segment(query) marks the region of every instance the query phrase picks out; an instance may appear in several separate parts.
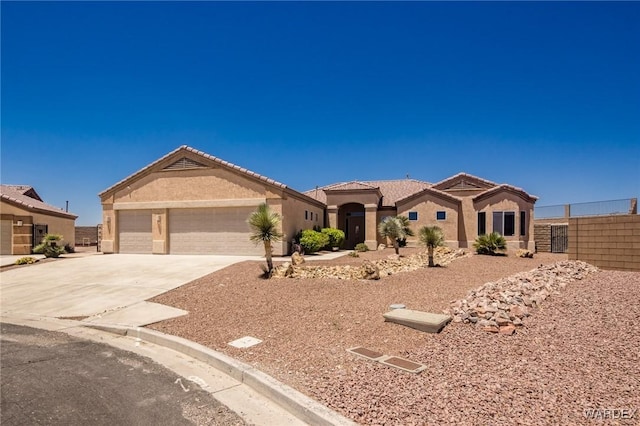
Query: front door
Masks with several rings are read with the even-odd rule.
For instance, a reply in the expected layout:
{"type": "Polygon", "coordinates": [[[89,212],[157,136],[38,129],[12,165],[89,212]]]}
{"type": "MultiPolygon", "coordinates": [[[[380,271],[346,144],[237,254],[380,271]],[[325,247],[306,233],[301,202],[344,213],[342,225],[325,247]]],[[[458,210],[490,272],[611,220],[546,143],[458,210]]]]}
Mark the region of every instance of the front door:
{"type": "Polygon", "coordinates": [[[33,226],[32,243],[32,248],[40,244],[41,244],[42,241],[44,237],[48,232],[48,225],[46,224],[34,224],[33,226]]]}
{"type": "Polygon", "coordinates": [[[363,243],[365,240],[365,219],[364,214],[360,215],[354,212],[354,213],[349,214],[346,218],[345,244],[345,248],[349,249],[353,249],[358,243],[363,243]]]}

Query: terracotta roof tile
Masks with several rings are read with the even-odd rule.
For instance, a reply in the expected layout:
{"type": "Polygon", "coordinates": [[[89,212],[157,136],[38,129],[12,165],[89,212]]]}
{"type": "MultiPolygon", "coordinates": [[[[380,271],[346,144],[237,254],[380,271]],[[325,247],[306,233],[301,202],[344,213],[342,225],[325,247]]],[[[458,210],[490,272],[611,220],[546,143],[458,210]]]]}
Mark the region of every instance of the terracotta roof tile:
{"type": "Polygon", "coordinates": [[[5,201],[19,206],[28,210],[33,210],[46,213],[51,213],[56,215],[75,219],[77,216],[67,212],[62,209],[43,202],[33,188],[33,187],[25,185],[8,185],[2,184],[0,187],[0,198],[5,201]]]}
{"type": "Polygon", "coordinates": [[[344,182],[329,185],[310,190],[304,192],[304,194],[316,199],[326,204],[327,200],[325,190],[371,189],[378,188],[383,196],[382,201],[382,206],[394,206],[397,201],[430,187],[430,183],[413,179],[401,179],[399,180],[358,181],[344,182]]]}

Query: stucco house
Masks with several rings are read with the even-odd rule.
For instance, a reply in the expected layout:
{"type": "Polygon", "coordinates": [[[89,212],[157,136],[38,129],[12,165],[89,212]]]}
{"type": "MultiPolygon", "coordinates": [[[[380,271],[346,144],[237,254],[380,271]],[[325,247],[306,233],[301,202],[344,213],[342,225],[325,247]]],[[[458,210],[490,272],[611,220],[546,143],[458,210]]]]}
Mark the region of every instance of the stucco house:
{"type": "MultiPolygon", "coordinates": [[[[534,248],[533,233],[533,207],[537,198],[516,187],[506,184],[499,184],[465,173],[460,173],[434,184],[412,179],[337,183],[305,192],[304,193],[326,204],[328,226],[340,228],[346,233],[347,247],[363,242],[371,248],[385,242],[377,233],[377,224],[386,216],[402,215],[408,217],[416,235],[419,228],[426,225],[436,225],[443,229],[446,243],[451,248],[466,248],[471,246],[478,235],[495,231],[503,235],[511,248],[534,248]]],[[[408,245],[418,245],[416,236],[407,239],[408,245]]]]}
{"type": "MultiPolygon", "coordinates": [[[[374,250],[383,241],[377,234],[377,225],[383,217],[401,214],[408,217],[416,231],[422,226],[435,224],[443,228],[448,245],[454,247],[470,247],[478,234],[496,231],[504,235],[511,247],[533,248],[533,225],[531,219],[536,198],[511,185],[495,183],[463,173],[451,177],[434,184],[412,179],[337,183],[301,193],[281,183],[187,146],[182,146],[98,194],[103,208],[102,251],[106,253],[203,254],[263,254],[263,248],[249,241],[250,230],[246,222],[247,217],[261,203],[265,202],[282,217],[283,240],[274,247],[274,255],[290,254],[292,238],[299,230],[329,226],[345,230],[347,249],[362,241],[374,250]]],[[[414,237],[407,243],[418,244],[414,237]]]]}
{"type": "Polygon", "coordinates": [[[1,184],[0,189],[0,254],[7,255],[15,255],[30,254],[33,247],[39,244],[46,233],[62,235],[66,242],[74,246],[75,223],[77,216],[44,202],[33,187],[25,185],[9,185],[1,184]]]}

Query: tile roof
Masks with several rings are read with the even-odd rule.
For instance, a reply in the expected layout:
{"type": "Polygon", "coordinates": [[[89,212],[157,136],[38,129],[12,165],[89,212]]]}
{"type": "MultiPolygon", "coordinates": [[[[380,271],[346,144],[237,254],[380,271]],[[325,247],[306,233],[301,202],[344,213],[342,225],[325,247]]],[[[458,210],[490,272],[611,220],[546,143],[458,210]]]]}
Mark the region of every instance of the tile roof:
{"type": "Polygon", "coordinates": [[[154,166],[182,151],[190,152],[219,164],[235,170],[239,172],[275,186],[285,189],[289,189],[286,185],[262,175],[236,165],[186,145],[183,145],[170,152],[162,157],[139,170],[121,180],[98,194],[100,196],[120,186],[129,181],[150,171],[154,166]]]}
{"type": "Polygon", "coordinates": [[[303,192],[304,194],[316,199],[326,204],[327,200],[325,190],[369,189],[373,189],[378,188],[383,196],[382,201],[382,206],[389,206],[393,207],[397,201],[430,187],[430,183],[413,179],[401,179],[399,180],[358,181],[344,182],[338,183],[325,186],[303,192]]]}
{"type": "Polygon", "coordinates": [[[433,184],[432,187],[436,189],[445,190],[445,186],[448,182],[452,182],[458,179],[465,179],[473,182],[474,181],[485,185],[489,187],[493,187],[499,185],[496,183],[476,176],[463,172],[462,172],[433,184]]]}
{"type": "MultiPolygon", "coordinates": [[[[162,157],[116,183],[98,194],[101,197],[117,188],[125,185],[135,179],[152,172],[157,165],[170,158],[175,157],[181,152],[185,152],[192,153],[198,156],[202,159],[206,159],[215,163],[236,171],[250,177],[274,186],[283,190],[297,197],[305,199],[312,202],[317,200],[303,193],[297,191],[280,182],[229,162],[186,145],[183,145],[170,152],[162,157]]],[[[170,167],[173,163],[168,165],[170,167]]]]}
{"type": "Polygon", "coordinates": [[[475,196],[473,200],[479,200],[501,191],[507,191],[516,193],[524,198],[524,199],[532,201],[537,201],[538,197],[527,193],[524,189],[510,185],[506,184],[501,184],[487,190],[475,196]]]}
{"type": "Polygon", "coordinates": [[[0,197],[2,200],[26,209],[55,215],[75,219],[77,216],[67,212],[62,209],[43,202],[39,196],[35,191],[33,187],[25,185],[10,185],[0,184],[0,197]]]}

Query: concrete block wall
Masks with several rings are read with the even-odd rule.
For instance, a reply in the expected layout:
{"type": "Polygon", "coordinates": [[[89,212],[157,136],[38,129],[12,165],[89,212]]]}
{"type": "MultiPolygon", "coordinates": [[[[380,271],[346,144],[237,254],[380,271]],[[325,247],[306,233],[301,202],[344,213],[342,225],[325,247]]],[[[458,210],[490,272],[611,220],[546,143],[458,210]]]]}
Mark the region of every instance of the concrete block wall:
{"type": "Polygon", "coordinates": [[[89,245],[93,246],[97,245],[98,239],[98,226],[75,226],[75,246],[83,246],[85,242],[85,239],[89,239],[89,245]]]}
{"type": "Polygon", "coordinates": [[[640,271],[640,215],[625,215],[573,218],[569,218],[569,240],[568,259],[573,260],[581,260],[605,269],[632,271],[640,271]]]}
{"type": "Polygon", "coordinates": [[[544,252],[546,253],[551,252],[551,223],[545,223],[543,224],[534,224],[534,237],[536,252],[544,252]]]}

